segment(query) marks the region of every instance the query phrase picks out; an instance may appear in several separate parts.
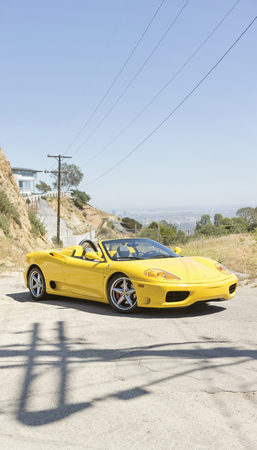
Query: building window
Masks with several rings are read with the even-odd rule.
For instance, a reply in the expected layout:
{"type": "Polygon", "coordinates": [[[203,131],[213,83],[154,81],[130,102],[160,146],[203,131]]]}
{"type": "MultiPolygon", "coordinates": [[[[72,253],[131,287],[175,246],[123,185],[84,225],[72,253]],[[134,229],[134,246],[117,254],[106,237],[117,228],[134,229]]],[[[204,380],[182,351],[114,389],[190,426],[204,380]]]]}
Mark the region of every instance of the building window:
{"type": "Polygon", "coordinates": [[[19,188],[24,189],[29,189],[31,188],[30,181],[19,181],[19,188]]]}

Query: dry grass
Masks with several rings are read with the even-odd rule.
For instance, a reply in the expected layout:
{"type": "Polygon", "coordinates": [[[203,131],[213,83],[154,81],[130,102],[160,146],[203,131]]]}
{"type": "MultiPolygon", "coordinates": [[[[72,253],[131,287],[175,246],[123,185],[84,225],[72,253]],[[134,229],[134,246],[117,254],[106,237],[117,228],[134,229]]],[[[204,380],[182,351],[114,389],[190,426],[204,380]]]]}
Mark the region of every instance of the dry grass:
{"type": "Polygon", "coordinates": [[[196,240],[184,245],[182,248],[182,256],[204,256],[215,260],[223,264],[233,271],[248,274],[253,281],[257,276],[257,237],[252,234],[243,234],[239,235],[232,235],[216,238],[208,238],[196,240]]]}
{"type": "Polygon", "coordinates": [[[31,238],[23,241],[18,239],[8,238],[2,235],[0,238],[0,274],[5,271],[15,270],[16,271],[23,270],[25,266],[25,258],[26,254],[32,251],[45,248],[50,247],[50,242],[47,238],[41,237],[34,239],[31,235],[31,238]]]}

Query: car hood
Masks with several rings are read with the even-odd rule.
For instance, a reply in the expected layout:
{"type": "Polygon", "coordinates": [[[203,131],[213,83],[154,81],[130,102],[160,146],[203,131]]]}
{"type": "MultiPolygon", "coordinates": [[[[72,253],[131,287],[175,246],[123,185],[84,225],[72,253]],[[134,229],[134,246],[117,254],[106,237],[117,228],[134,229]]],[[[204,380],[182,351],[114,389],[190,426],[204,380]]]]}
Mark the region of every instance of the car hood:
{"type": "MultiPolygon", "coordinates": [[[[215,267],[215,261],[207,260],[209,259],[202,258],[206,263],[205,265],[203,262],[197,261],[188,257],[179,257],[177,258],[157,259],[153,259],[141,261],[131,261],[129,264],[131,264],[131,276],[133,272],[135,276],[139,276],[139,270],[141,274],[146,270],[154,268],[164,270],[173,274],[179,277],[182,281],[189,282],[194,282],[203,283],[208,281],[208,280],[221,278],[221,275],[215,267]],[[206,264],[210,264],[214,267],[210,267],[206,264]]],[[[127,264],[125,268],[130,269],[127,264]]]]}

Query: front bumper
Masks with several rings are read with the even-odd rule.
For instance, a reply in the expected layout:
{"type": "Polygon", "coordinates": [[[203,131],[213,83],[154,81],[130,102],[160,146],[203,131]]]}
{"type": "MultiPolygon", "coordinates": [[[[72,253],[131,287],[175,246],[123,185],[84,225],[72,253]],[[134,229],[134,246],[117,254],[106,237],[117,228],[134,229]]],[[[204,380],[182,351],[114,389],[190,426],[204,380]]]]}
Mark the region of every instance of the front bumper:
{"type": "Polygon", "coordinates": [[[235,295],[237,284],[237,277],[233,274],[230,276],[225,278],[225,280],[205,283],[187,284],[181,284],[161,283],[157,284],[146,282],[140,282],[137,280],[132,281],[137,294],[137,302],[139,307],[159,308],[186,307],[200,301],[208,301],[218,299],[228,300],[234,297],[235,295]],[[172,292],[186,292],[187,290],[189,294],[185,300],[179,301],[166,301],[167,293],[172,292]],[[230,288],[235,284],[234,291],[230,294],[230,288]]]}

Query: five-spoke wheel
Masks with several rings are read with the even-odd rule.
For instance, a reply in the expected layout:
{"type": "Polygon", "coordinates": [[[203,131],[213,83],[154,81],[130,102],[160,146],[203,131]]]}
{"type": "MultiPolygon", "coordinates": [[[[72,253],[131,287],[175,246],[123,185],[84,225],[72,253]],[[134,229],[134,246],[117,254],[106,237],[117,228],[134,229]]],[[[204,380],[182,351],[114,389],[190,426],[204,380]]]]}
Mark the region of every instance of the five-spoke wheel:
{"type": "Polygon", "coordinates": [[[41,300],[45,298],[46,297],[46,293],[45,282],[44,277],[41,271],[38,267],[35,267],[30,270],[28,277],[28,283],[30,292],[33,299],[37,300],[41,300]]]}
{"type": "Polygon", "coordinates": [[[108,288],[108,300],[111,306],[115,309],[122,313],[129,313],[135,311],[137,308],[137,298],[135,290],[133,285],[129,278],[122,274],[118,274],[113,277],[109,283],[108,288]]]}

